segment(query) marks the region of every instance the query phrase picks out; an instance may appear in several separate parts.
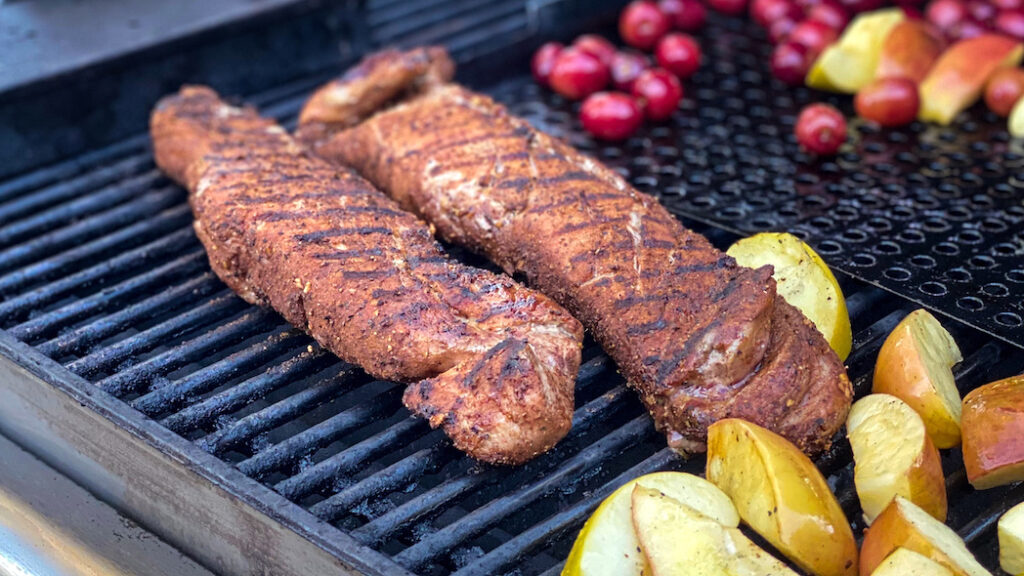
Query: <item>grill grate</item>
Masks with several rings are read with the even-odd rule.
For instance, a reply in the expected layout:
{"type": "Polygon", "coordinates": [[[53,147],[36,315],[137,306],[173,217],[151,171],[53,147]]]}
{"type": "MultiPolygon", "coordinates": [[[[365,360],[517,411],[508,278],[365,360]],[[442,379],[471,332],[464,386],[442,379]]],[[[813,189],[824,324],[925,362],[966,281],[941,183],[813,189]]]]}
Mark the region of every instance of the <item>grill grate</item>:
{"type": "MultiPolygon", "coordinates": [[[[425,575],[557,574],[578,528],[605,495],[630,478],[660,469],[702,471],[703,458],[686,462],[671,454],[613,365],[592,341],[585,346],[572,433],[550,453],[516,469],[486,467],[454,451],[442,434],[411,418],[400,404],[401,385],[375,380],[324,352],[274,314],[246,305],[215,279],[192,232],[185,194],[155,171],[145,138],[137,138],[77,160],[0,184],[0,327],[90,382],[408,570],[425,575]]],[[[779,140],[792,118],[767,119],[759,106],[741,106],[728,97],[717,106],[709,87],[724,83],[748,99],[765,100],[761,50],[731,24],[715,21],[706,34],[712,65],[695,80],[695,98],[674,126],[654,128],[623,146],[597,148],[575,131],[569,105],[539,91],[522,75],[489,89],[517,112],[610,162],[643,189],[664,191],[663,200],[720,248],[756,227],[752,212],[773,228],[794,227],[821,248],[833,241],[839,251],[821,250],[843,268],[893,290],[908,290],[879,276],[882,265],[857,269],[849,242],[867,247],[887,242],[827,240],[846,220],[815,228],[814,221],[827,212],[860,201],[865,215],[877,212],[864,199],[892,197],[874,164],[870,182],[856,178],[850,153],[825,167],[822,181],[813,180],[807,157],[792,164],[793,142],[779,140]],[[769,187],[764,203],[747,191],[769,187]],[[739,213],[721,211],[739,205],[739,213]]],[[[915,304],[861,280],[841,277],[854,327],[854,352],[847,363],[858,395],[868,392],[875,355],[885,336],[915,304]]],[[[455,19],[472,17],[518,30],[523,24],[499,4],[426,2],[421,4],[381,1],[368,19],[379,42],[398,37],[436,40],[455,19]],[[418,22],[415,31],[396,21],[402,15],[418,22]]],[[[958,451],[943,453],[951,505],[950,522],[990,567],[995,567],[993,523],[1000,513],[1024,497],[1024,486],[976,492],[966,483],[958,451]]],[[[976,322],[1004,339],[952,321],[949,325],[967,358],[956,370],[961,392],[1024,370],[1017,332],[999,332],[990,323],[976,322]]],[[[818,460],[850,518],[859,518],[849,445],[842,440],[818,460]]],[[[253,100],[289,126],[316,78],[284,86],[253,100]]],[[[773,86],[774,104],[790,109],[811,96],[798,89],[787,105],[773,86]]],[[[480,41],[460,36],[462,59],[475,59],[480,41]]],[[[927,302],[962,318],[961,311],[941,298],[927,302]]],[[[988,314],[1010,300],[982,296],[988,314]]],[[[884,257],[893,260],[920,256],[905,242],[906,251],[884,257]]],[[[865,150],[872,134],[859,127],[865,150]]],[[[996,192],[991,209],[1006,204],[996,192]]],[[[979,275],[967,286],[984,289],[979,275]]],[[[940,245],[927,235],[924,249],[940,245]]]]}

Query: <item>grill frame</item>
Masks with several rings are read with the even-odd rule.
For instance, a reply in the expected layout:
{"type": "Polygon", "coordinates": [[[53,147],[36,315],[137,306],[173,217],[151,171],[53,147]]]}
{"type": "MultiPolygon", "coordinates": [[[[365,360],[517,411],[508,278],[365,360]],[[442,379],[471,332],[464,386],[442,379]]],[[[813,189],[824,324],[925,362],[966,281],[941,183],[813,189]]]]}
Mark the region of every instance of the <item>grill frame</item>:
{"type": "MultiPolygon", "coordinates": [[[[474,490],[484,491],[483,506],[400,553],[407,566],[426,566],[435,555],[515,515],[515,507],[545,502],[562,487],[575,485],[562,480],[602,465],[610,446],[632,446],[641,435],[649,436],[649,418],[634,411],[623,417],[625,433],[606,432],[596,444],[564,447],[509,476],[530,481],[523,487],[505,482],[510,494],[500,495],[502,469],[447,478],[429,490],[430,498],[417,497],[346,533],[281,495],[313,494],[322,483],[422,433],[426,425],[409,419],[388,422],[386,428],[292,476],[260,483],[238,469],[255,474],[301,458],[306,449],[264,452],[232,463],[208,453],[189,436],[198,421],[260,395],[269,394],[293,372],[279,361],[280,375],[263,371],[200,403],[167,416],[158,401],[174,403],[163,387],[137,397],[131,393],[137,377],[168,373],[187,357],[161,356],[166,347],[151,351],[148,343],[155,335],[176,346],[188,321],[205,321],[216,334],[215,349],[230,348],[215,363],[182,376],[196,394],[245,372],[246,365],[268,365],[261,353],[250,338],[235,346],[247,322],[265,332],[282,322],[276,316],[237,304],[207,272],[193,278],[204,305],[162,332],[143,332],[70,364],[73,371],[42,353],[76,352],[117,333],[163,304],[189,298],[187,288],[172,294],[151,294],[143,308],[124,308],[93,323],[94,313],[114,306],[112,299],[78,299],[58,309],[19,319],[15,328],[0,334],[0,430],[211,568],[227,574],[291,574],[328,573],[412,574],[385,554],[365,545],[386,542],[404,528],[399,520],[429,517],[474,490]],[[139,353],[148,359],[95,384],[76,372],[91,377],[139,353]],[[90,319],[86,335],[50,331],[78,317],[90,319]],[[169,506],[180,493],[184,497],[178,507],[169,506]],[[127,395],[127,403],[107,392],[127,395]],[[136,408],[156,416],[152,421],[136,408]]],[[[507,568],[519,555],[545,549],[553,538],[562,536],[553,557],[564,557],[565,543],[603,496],[620,483],[643,472],[667,468],[701,472],[701,459],[682,464],[661,448],[629,468],[582,482],[597,488],[585,498],[575,499],[500,543],[483,558],[469,558],[458,574],[485,574],[507,568]]],[[[108,195],[118,199],[127,193],[118,165],[141,167],[147,154],[144,135],[0,185],[0,208],[26,182],[39,182],[56,197],[70,199],[112,180],[108,195]]],[[[870,387],[870,365],[881,339],[912,303],[841,276],[856,324],[855,353],[848,362],[859,394],[870,387]],[[868,322],[869,311],[880,304],[887,313],[868,322]]],[[[395,486],[448,460],[450,450],[438,432],[430,432],[410,455],[308,507],[331,516],[384,486],[395,486]]],[[[519,30],[531,15],[573,15],[581,11],[573,2],[530,2],[524,18],[509,1],[481,17],[486,21],[510,19],[501,41],[513,47],[500,57],[521,64],[523,51],[550,35],[540,26],[519,30]]],[[[633,396],[608,375],[613,366],[598,355],[585,363],[579,385],[587,401],[574,418],[574,434],[584,434],[605,409],[633,396]],[[604,395],[590,393],[597,379],[611,388],[604,395]]],[[[149,194],[126,203],[135,207],[113,218],[93,193],[81,197],[75,207],[101,214],[72,225],[87,230],[99,217],[114,221],[163,209],[168,229],[180,229],[182,191],[138,186],[149,194]]],[[[975,351],[960,369],[965,390],[981,383],[984,375],[1024,369],[1021,358],[993,371],[991,364],[1013,351],[968,328],[957,326],[975,351]]],[[[98,279],[114,270],[113,294],[133,294],[141,280],[157,282],[176,267],[130,275],[133,255],[173,242],[160,235],[120,255],[120,260],[101,259],[98,279]]],[[[1018,486],[973,498],[971,520],[960,524],[962,534],[988,543],[998,509],[1024,497],[1024,488],[1018,486]]],[[[459,75],[492,86],[483,64],[497,49],[480,31],[455,34],[456,56],[464,65],[459,75]]],[[[315,74],[252,99],[267,115],[291,118],[308,91],[328,76],[315,74]]],[[[297,445],[318,446],[376,418],[371,407],[355,403],[297,445]]],[[[249,423],[206,436],[216,453],[225,454],[241,439],[252,439],[271,427],[255,413],[249,423]]],[[[357,375],[353,389],[337,379],[312,388],[293,406],[296,411],[375,384],[357,375]]],[[[371,32],[374,43],[407,36],[410,43],[429,42],[448,29],[442,19],[411,35],[406,25],[371,32]]],[[[47,245],[15,243],[17,258],[0,265],[0,277],[43,254],[47,245]]],[[[848,480],[848,448],[841,443],[818,464],[848,480]]],[[[735,237],[731,232],[683,217],[684,223],[722,247],[735,237]]],[[[10,279],[0,286],[12,291],[39,277],[51,282],[60,262],[52,261],[27,279],[10,279]]],[[[0,234],[29,236],[64,217],[44,211],[49,217],[0,234]]],[[[196,244],[188,244],[171,263],[193,270],[196,244]]],[[[297,355],[300,374],[325,357],[312,350],[297,355]]],[[[29,292],[23,304],[57,302],[63,294],[29,292]]],[[[955,494],[964,494],[963,470],[951,474],[947,482],[955,494]]],[[[841,500],[848,513],[857,506],[847,485],[841,500]]],[[[0,300],[0,317],[18,313],[10,300],[0,300]]],[[[956,454],[943,456],[948,473],[959,469],[956,454]]],[[[87,274],[70,281],[67,294],[90,281],[87,274]]],[[[469,0],[460,13],[476,15],[479,2],[469,0]]],[[[437,8],[434,0],[408,8],[413,11],[437,8]]],[[[77,250],[103,252],[98,240],[77,250]]],[[[34,195],[12,220],[29,213],[34,195]]],[[[68,246],[68,238],[56,237],[49,246],[68,246]]],[[[557,560],[542,573],[558,573],[557,560]]],[[[381,0],[384,9],[400,4],[381,0]]]]}

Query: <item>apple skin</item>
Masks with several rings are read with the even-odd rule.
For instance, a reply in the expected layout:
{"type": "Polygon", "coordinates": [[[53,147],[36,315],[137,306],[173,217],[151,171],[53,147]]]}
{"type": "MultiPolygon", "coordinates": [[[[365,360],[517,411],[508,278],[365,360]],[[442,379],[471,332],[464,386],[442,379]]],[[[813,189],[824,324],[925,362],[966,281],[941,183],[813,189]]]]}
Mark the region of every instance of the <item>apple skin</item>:
{"type": "Polygon", "coordinates": [[[961,40],[951,46],[941,55],[920,85],[921,107],[918,118],[923,121],[948,125],[960,112],[974,104],[978,99],[988,79],[994,71],[1003,66],[1014,66],[1020,63],[1024,48],[1019,42],[998,34],[988,33],[972,38],[961,40]]]}
{"type": "Polygon", "coordinates": [[[1024,375],[989,383],[974,390],[963,399],[963,458],[969,482],[977,489],[984,489],[1024,480],[1024,375]]]}
{"type": "Polygon", "coordinates": [[[895,26],[883,42],[878,65],[875,74],[875,79],[890,78],[904,78],[920,84],[945,48],[945,43],[929,24],[921,20],[912,20],[908,19],[901,22],[895,26]]]}

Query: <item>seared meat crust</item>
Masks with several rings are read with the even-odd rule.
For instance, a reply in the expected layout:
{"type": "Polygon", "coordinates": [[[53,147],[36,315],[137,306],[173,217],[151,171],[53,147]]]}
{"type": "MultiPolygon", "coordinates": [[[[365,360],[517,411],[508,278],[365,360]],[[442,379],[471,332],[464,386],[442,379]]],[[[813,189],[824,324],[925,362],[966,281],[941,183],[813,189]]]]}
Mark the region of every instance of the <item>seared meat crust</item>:
{"type": "Polygon", "coordinates": [[[213,269],[234,291],[253,304],[272,307],[342,359],[359,365],[375,377],[410,382],[403,400],[411,410],[444,428],[456,446],[484,462],[517,464],[549,449],[569,431],[573,407],[574,381],[580,361],[582,326],[564,310],[548,298],[505,277],[454,263],[445,256],[426,225],[351,171],[337,168],[303,150],[280,126],[248,109],[230,107],[208,88],[186,87],[179,94],[163,99],[152,114],[151,131],[157,165],[189,189],[197,234],[206,248],[213,269]]]}
{"type": "Polygon", "coordinates": [[[847,416],[852,393],[844,368],[817,330],[797,311],[777,297],[770,267],[754,270],[741,267],[699,235],[688,230],[652,197],[639,192],[614,172],[558,140],[538,131],[487,97],[439,79],[437,71],[452,70],[449,60],[435,49],[420,49],[405,53],[391,51],[374,55],[345,77],[321,88],[307,104],[298,137],[318,154],[338,164],[353,167],[404,206],[433,224],[445,239],[484,253],[510,273],[523,272],[531,284],[564,305],[591,330],[639,393],[672,447],[684,452],[704,451],[707,426],[722,417],[741,417],[780,432],[810,454],[827,447],[847,416]],[[389,85],[391,97],[380,102],[376,114],[368,115],[365,108],[340,118],[331,101],[346,101],[373,82],[389,85]],[[414,66],[431,71],[429,81],[411,83],[408,91],[395,90],[395,70],[408,70],[414,66]]]}

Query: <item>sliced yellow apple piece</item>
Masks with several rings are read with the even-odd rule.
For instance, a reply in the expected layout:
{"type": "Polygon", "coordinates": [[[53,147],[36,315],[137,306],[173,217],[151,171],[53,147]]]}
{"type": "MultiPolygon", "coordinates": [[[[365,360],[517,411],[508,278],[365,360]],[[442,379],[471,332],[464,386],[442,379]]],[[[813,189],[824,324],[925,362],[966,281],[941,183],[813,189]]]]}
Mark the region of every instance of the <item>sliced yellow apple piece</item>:
{"type": "Polygon", "coordinates": [[[944,40],[924,21],[907,19],[894,26],[882,44],[879,60],[874,79],[889,78],[906,78],[920,84],[946,46],[944,40]]]}
{"type": "Polygon", "coordinates": [[[901,321],[887,338],[879,353],[874,373],[872,392],[897,396],[920,414],[935,446],[941,450],[960,445],[961,400],[952,373],[952,367],[962,360],[962,355],[953,338],[930,313],[921,309],[913,312],[901,321]]]}
{"type": "Polygon", "coordinates": [[[877,518],[868,530],[862,543],[860,559],[860,575],[869,576],[894,550],[903,547],[923,555],[949,569],[956,576],[992,576],[973,556],[964,543],[954,531],[906,499],[897,496],[877,518]]]}
{"type": "Polygon", "coordinates": [[[896,495],[906,498],[919,506],[940,521],[945,521],[947,510],[946,487],[939,454],[927,433],[922,419],[912,408],[898,398],[885,394],[872,394],[858,401],[853,405],[847,420],[847,430],[855,461],[855,484],[866,522],[870,524],[888,505],[896,495]]]}
{"type": "Polygon", "coordinates": [[[968,479],[976,489],[984,489],[1024,480],[1024,375],[989,383],[972,391],[963,400],[963,457],[968,479]]]}
{"type": "Polygon", "coordinates": [[[788,567],[756,546],[737,529],[727,527],[659,491],[636,485],[632,493],[632,522],[642,551],[654,576],[797,576],[788,567]]]}
{"type": "Polygon", "coordinates": [[[1024,138],[1024,98],[1020,98],[1014,106],[1010,114],[1008,121],[1008,129],[1011,135],[1015,138],[1024,138]]]}
{"type": "Polygon", "coordinates": [[[787,233],[761,233],[738,241],[726,251],[742,266],[756,268],[766,265],[772,265],[779,295],[802,312],[820,331],[841,360],[845,360],[851,351],[852,334],[849,316],[840,286],[828,266],[812,248],[795,236],[787,233]]]}
{"type": "Polygon", "coordinates": [[[920,110],[918,116],[920,120],[947,125],[962,111],[972,105],[978,100],[989,77],[1000,67],[1018,65],[1024,52],[1024,46],[1015,40],[999,34],[990,33],[972,38],[961,40],[951,46],[940,56],[920,86],[920,110]]]}
{"type": "Polygon", "coordinates": [[[871,576],[954,576],[952,571],[938,563],[918,553],[906,548],[898,548],[891,554],[872,572],[871,576]]]}
{"type": "Polygon", "coordinates": [[[813,88],[843,93],[854,94],[874,79],[879,60],[883,42],[894,27],[905,19],[905,14],[901,8],[887,8],[858,15],[846,28],[839,40],[825,49],[813,64],[806,79],[807,85],[813,88]]]}
{"type": "Polygon", "coordinates": [[[1017,576],[1024,574],[1024,501],[1012,508],[1002,516],[998,522],[999,559],[1001,568],[1006,572],[1012,575],[1017,576]]]}
{"type": "Polygon", "coordinates": [[[857,548],[848,521],[822,475],[807,456],[786,439],[757,425],[738,419],[722,419],[709,427],[707,462],[707,478],[732,498],[743,521],[804,570],[819,576],[850,576],[857,573],[857,548]]]}
{"type": "Polygon", "coordinates": [[[660,472],[643,476],[623,485],[604,500],[584,525],[573,546],[562,573],[566,576],[638,576],[651,574],[642,555],[637,552],[639,543],[632,528],[631,511],[631,500],[633,489],[638,485],[655,490],[684,503],[705,516],[727,527],[736,528],[740,520],[737,511],[728,496],[710,482],[694,475],[677,472],[660,472]]]}

